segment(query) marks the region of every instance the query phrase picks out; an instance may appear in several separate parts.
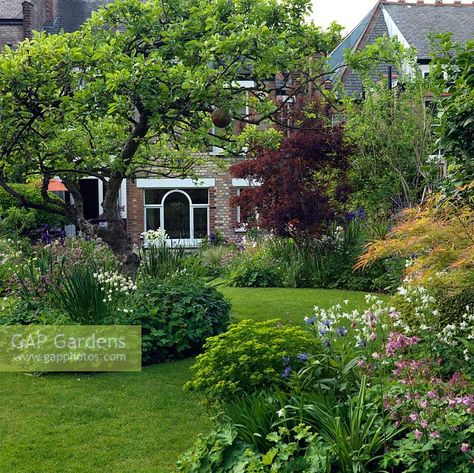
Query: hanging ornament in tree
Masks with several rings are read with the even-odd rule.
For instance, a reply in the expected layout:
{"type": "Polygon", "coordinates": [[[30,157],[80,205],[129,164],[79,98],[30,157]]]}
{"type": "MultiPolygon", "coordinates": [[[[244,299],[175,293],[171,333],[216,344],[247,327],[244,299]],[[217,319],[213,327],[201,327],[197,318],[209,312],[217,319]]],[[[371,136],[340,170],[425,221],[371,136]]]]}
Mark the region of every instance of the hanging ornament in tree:
{"type": "Polygon", "coordinates": [[[232,120],[232,119],[228,113],[224,110],[220,108],[216,108],[212,113],[211,118],[214,125],[218,128],[225,128],[231,124],[232,120]]]}

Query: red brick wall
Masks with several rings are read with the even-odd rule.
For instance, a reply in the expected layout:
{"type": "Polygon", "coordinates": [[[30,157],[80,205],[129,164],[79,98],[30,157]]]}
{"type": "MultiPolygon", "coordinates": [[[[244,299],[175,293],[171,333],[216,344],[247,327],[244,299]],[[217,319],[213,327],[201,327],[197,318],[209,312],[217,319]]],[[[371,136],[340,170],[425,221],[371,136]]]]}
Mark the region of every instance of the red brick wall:
{"type": "MultiPolygon", "coordinates": [[[[225,166],[217,166],[216,162],[210,159],[198,167],[197,172],[198,176],[202,178],[215,178],[215,187],[209,188],[209,229],[211,233],[219,232],[223,236],[230,239],[236,239],[236,234],[235,229],[238,225],[236,208],[231,206],[230,200],[237,194],[237,188],[232,186],[232,177],[228,170],[229,166],[235,162],[235,159],[216,158],[216,160],[224,160],[225,166]]],[[[136,187],[135,183],[129,180],[127,183],[127,228],[133,242],[139,243],[141,234],[144,230],[144,213],[143,190],[136,187]]]]}

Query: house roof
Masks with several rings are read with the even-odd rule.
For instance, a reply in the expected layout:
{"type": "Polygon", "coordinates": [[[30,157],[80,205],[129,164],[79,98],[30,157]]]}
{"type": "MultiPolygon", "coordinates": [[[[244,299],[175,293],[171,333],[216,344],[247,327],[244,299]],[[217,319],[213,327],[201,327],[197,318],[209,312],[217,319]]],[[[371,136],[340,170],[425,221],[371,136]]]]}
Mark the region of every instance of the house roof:
{"type": "Polygon", "coordinates": [[[22,10],[22,0],[0,0],[0,20],[21,19],[23,15],[22,10]]]}
{"type": "Polygon", "coordinates": [[[463,43],[473,38],[474,32],[474,7],[472,3],[459,5],[449,4],[436,5],[422,4],[385,3],[381,6],[386,11],[410,46],[417,50],[417,55],[419,59],[430,59],[430,44],[429,37],[434,33],[453,32],[453,40],[463,43]]]}
{"type": "MultiPolygon", "coordinates": [[[[474,37],[474,3],[457,5],[443,3],[434,5],[417,3],[407,3],[400,1],[393,3],[386,0],[379,0],[375,6],[366,16],[353,31],[349,33],[331,55],[330,60],[331,67],[335,68],[343,64],[344,53],[348,50],[356,51],[362,49],[384,35],[395,36],[406,46],[416,49],[418,61],[425,61],[430,59],[430,35],[445,32],[452,32],[454,40],[463,43],[474,37]]],[[[345,66],[338,74],[344,85],[346,92],[351,95],[362,93],[362,83],[359,77],[345,66]]],[[[379,70],[386,69],[387,66],[380,65],[379,70]]]]}
{"type": "Polygon", "coordinates": [[[109,3],[112,3],[113,0],[58,0],[57,9],[57,17],[55,21],[52,25],[48,25],[45,29],[49,34],[57,33],[62,30],[69,32],[77,31],[84,22],[91,16],[92,12],[109,3]]]}

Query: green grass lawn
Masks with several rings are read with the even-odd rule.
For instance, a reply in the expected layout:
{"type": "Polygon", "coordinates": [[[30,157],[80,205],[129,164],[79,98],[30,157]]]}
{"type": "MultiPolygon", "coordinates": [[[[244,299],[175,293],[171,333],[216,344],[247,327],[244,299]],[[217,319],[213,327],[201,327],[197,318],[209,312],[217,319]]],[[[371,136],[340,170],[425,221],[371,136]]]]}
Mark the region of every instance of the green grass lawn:
{"type": "MultiPolygon", "coordinates": [[[[145,368],[142,373],[74,374],[56,374],[34,377],[18,373],[0,373],[0,473],[169,473],[173,471],[176,460],[180,454],[192,445],[198,433],[207,431],[210,427],[209,419],[195,396],[183,392],[182,386],[189,378],[192,359],[145,368]]],[[[236,319],[251,318],[258,320],[280,318],[300,324],[304,316],[309,315],[314,304],[327,307],[345,299],[351,300],[350,308],[363,307],[364,293],[307,289],[254,289],[220,288],[231,301],[236,319]]]]}
{"type": "MultiPolygon", "coordinates": [[[[314,305],[327,308],[348,299],[347,310],[361,309],[365,307],[365,293],[359,292],[340,290],[306,289],[256,288],[245,288],[219,287],[220,291],[232,302],[234,317],[238,320],[246,319],[263,320],[278,318],[288,322],[302,324],[305,316],[311,316],[314,305]]],[[[379,298],[386,300],[386,296],[380,295],[379,298]]]]}

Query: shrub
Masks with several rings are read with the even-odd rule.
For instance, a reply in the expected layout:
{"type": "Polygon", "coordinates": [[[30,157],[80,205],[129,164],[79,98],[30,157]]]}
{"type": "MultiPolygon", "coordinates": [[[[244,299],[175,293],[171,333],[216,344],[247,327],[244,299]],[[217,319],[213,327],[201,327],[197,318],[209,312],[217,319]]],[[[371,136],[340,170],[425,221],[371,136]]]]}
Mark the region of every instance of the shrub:
{"type": "Polygon", "coordinates": [[[282,283],[279,268],[275,268],[275,263],[261,255],[257,254],[250,257],[244,257],[237,260],[234,264],[229,274],[228,282],[230,286],[241,287],[280,287],[282,283]]]}
{"type": "Polygon", "coordinates": [[[230,305],[218,291],[198,280],[185,275],[177,275],[169,279],[162,281],[154,279],[149,279],[142,281],[130,302],[131,309],[126,311],[122,316],[123,323],[138,324],[142,325],[142,358],[145,363],[158,362],[173,358],[178,358],[197,352],[202,346],[207,337],[219,334],[226,329],[230,319],[230,305]]]}
{"type": "Polygon", "coordinates": [[[57,308],[52,308],[49,304],[45,302],[26,299],[11,299],[4,306],[0,307],[0,325],[19,325],[42,324],[54,324],[58,325],[65,324],[69,322],[68,318],[57,308]]]}
{"type": "Polygon", "coordinates": [[[470,288],[456,294],[447,294],[441,291],[435,291],[434,296],[436,300],[436,308],[438,309],[441,325],[444,326],[450,324],[462,322],[463,316],[467,312],[467,308],[474,309],[474,288],[470,288]]]}
{"type": "MultiPolygon", "coordinates": [[[[32,235],[34,231],[44,224],[48,224],[53,228],[59,228],[68,223],[67,218],[44,211],[35,209],[27,209],[23,208],[16,198],[12,196],[4,190],[0,188],[0,215],[2,222],[0,226],[1,231],[8,234],[25,235],[32,235]]],[[[40,189],[34,185],[28,184],[11,184],[11,187],[29,200],[35,203],[43,203],[40,189]]],[[[49,196],[54,199],[54,195],[49,196]]]]}
{"type": "Polygon", "coordinates": [[[298,354],[306,352],[310,353],[316,349],[316,342],[314,337],[302,328],[282,325],[278,320],[259,322],[245,320],[234,325],[224,334],[208,339],[204,347],[206,351],[197,357],[196,363],[193,367],[194,375],[192,380],[186,384],[185,389],[202,392],[211,403],[218,402],[224,402],[234,399],[236,395],[254,392],[270,386],[283,386],[283,375],[286,357],[294,358],[293,369],[297,369],[302,363],[295,358],[298,354]]]}

